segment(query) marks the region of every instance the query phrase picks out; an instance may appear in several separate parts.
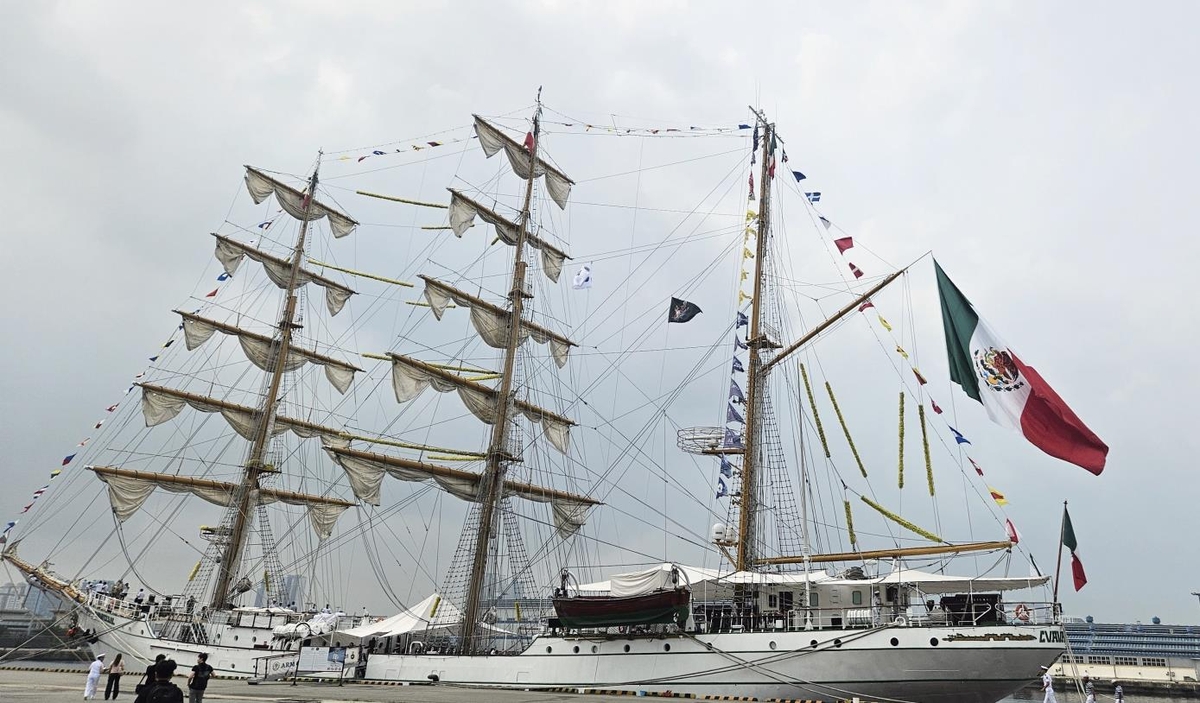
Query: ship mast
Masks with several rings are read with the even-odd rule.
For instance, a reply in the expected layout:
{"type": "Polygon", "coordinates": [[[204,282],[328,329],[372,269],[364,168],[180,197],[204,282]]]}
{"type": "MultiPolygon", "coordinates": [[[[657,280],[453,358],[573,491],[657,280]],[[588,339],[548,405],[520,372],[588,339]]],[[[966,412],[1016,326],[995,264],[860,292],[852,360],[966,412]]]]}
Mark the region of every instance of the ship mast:
{"type": "Polygon", "coordinates": [[[761,331],[761,298],[766,268],[764,264],[770,227],[770,202],[771,188],[768,153],[774,134],[774,124],[767,121],[762,113],[754,110],[757,120],[763,128],[763,155],[760,176],[760,190],[755,265],[755,278],[751,303],[749,335],[746,343],[750,350],[747,371],[745,431],[739,509],[739,526],[737,534],[737,571],[753,570],[758,560],[758,541],[757,528],[759,465],[758,431],[761,420],[758,411],[761,400],[762,365],[760,351],[773,345],[761,331]]]}
{"type": "Polygon", "coordinates": [[[486,468],[479,486],[479,521],[473,550],[461,631],[461,640],[466,653],[473,653],[485,581],[489,547],[494,532],[498,506],[503,494],[504,476],[513,457],[508,451],[509,419],[513,402],[513,375],[517,351],[521,341],[521,323],[525,290],[526,264],[522,258],[529,227],[539,142],[541,108],[539,87],[537,106],[533,115],[532,142],[529,148],[529,171],[521,214],[521,221],[514,249],[514,265],[509,298],[511,305],[508,336],[498,393],[497,414],[487,454],[486,468]]]}
{"type": "Polygon", "coordinates": [[[286,289],[284,311],[279,323],[280,336],[268,391],[261,406],[254,439],[244,469],[241,485],[237,495],[230,536],[220,558],[218,577],[212,600],[212,608],[217,609],[223,608],[227,602],[240,565],[243,550],[248,537],[247,530],[253,499],[259,488],[262,475],[276,473],[280,470],[265,461],[280,389],[287,364],[294,329],[298,327],[294,322],[297,301],[296,288],[303,257],[310,215],[317,185],[320,159],[320,152],[318,162],[311,177],[303,204],[303,218],[291,262],[290,273],[286,289]]]}

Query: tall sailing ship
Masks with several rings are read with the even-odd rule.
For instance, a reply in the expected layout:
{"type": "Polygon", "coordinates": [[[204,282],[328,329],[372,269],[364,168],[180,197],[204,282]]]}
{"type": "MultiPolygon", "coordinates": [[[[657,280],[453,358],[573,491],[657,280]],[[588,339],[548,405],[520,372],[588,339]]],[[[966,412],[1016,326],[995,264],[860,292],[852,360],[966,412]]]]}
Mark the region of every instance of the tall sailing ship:
{"type": "MultiPolygon", "coordinates": [[[[463,160],[504,152],[507,166],[483,187],[449,189],[448,204],[358,192],[449,215],[440,225],[424,227],[454,246],[479,220],[491,227],[482,257],[503,260],[500,296],[468,278],[478,267],[419,275],[424,297],[398,304],[408,315],[468,315],[471,337],[440,344],[405,329],[384,353],[349,354],[348,340],[379,341],[365,333],[335,332],[333,320],[356,292],[345,279],[392,292],[414,284],[314,259],[334,246],[316,236],[348,237],[360,224],[321,189],[320,159],[305,182],[249,166],[244,179],[252,201],[280,211],[262,224],[213,235],[223,278],[256,276],[244,259],[259,263],[269,284],[247,289],[233,302],[176,311],[189,357],[136,383],[142,413],[126,412],[124,426],[87,451],[87,471],[104,484],[117,552],[64,575],[62,565],[27,560],[17,538],[57,530],[97,534],[106,524],[95,520],[64,528],[46,520],[10,534],[2,556],[33,582],[74,602],[79,626],[93,637],[95,649],[146,661],[207,651],[219,674],[250,677],[301,645],[367,644],[366,679],[530,688],[575,687],[831,700],[860,696],[916,701],[996,701],[1026,683],[1064,651],[1056,608],[1023,591],[1045,585],[1046,576],[1008,576],[1014,541],[948,541],[883,507],[837,401],[827,388],[849,448],[831,450],[811,387],[812,340],[825,339],[905,273],[899,270],[867,287],[844,286],[845,305],[800,336],[784,338],[797,319],[785,300],[790,268],[777,235],[776,198],[786,192],[774,178],[783,140],[762,113],[754,112],[750,211],[727,234],[748,285],[712,354],[735,335],[734,379],[723,426],[669,428],[663,418],[672,392],[640,393],[659,418],[631,437],[592,419],[583,434],[608,441],[610,452],[586,452],[576,412],[601,418],[598,388],[645,338],[618,351],[595,378],[583,379],[569,367],[596,339],[575,339],[555,301],[569,255],[554,234],[552,206],[565,213],[575,182],[547,155],[541,102],[515,137],[497,121],[475,116],[463,160]],[[668,466],[683,461],[718,471],[719,496],[693,500],[707,516],[723,513],[703,539],[682,540],[677,551],[690,555],[702,543],[705,566],[671,557],[675,504],[656,509],[628,487],[631,466],[668,481],[668,466]],[[409,512],[429,524],[418,499],[466,501],[462,531],[448,565],[431,567],[423,554],[401,569],[383,563],[378,541],[401,540],[387,524],[409,512]],[[195,537],[180,523],[184,502],[160,491],[224,507],[219,524],[201,528],[197,562],[178,589],[165,588],[140,603],[96,580],[110,573],[145,583],[168,580],[153,566],[164,543],[193,545],[195,537]],[[346,554],[355,540],[365,543],[374,578],[350,582],[350,592],[387,591],[403,612],[388,620],[331,612],[325,592],[289,590],[288,574],[349,582],[346,554]],[[644,539],[628,549],[586,524],[620,494],[668,534],[659,559],[648,559],[644,539]],[[412,608],[396,592],[420,570],[441,581],[439,592],[412,608]],[[850,496],[878,510],[878,527],[854,530],[850,496]],[[486,424],[481,446],[439,447],[428,437],[476,438],[465,422],[486,424]],[[149,503],[158,507],[135,534],[128,528],[149,503]],[[377,411],[389,383],[400,410],[377,411]],[[220,337],[235,337],[250,367],[235,358],[220,337]],[[387,506],[394,479],[411,492],[387,506]],[[338,524],[352,507],[361,519],[353,530],[338,524]],[[297,226],[289,243],[276,237],[290,220],[297,226]],[[307,305],[314,286],[323,289],[323,305],[307,305]],[[247,604],[256,588],[263,594],[259,608],[247,604]],[[821,478],[841,483],[821,493],[821,478]],[[429,389],[459,398],[441,402],[429,389]],[[410,433],[393,430],[402,417],[410,433]]],[[[902,373],[900,461],[902,473],[904,397],[925,401],[902,373]]],[[[398,298],[391,292],[375,295],[364,319],[380,314],[398,298]]],[[[100,492],[74,481],[62,500],[89,500],[100,492]]],[[[696,316],[680,300],[671,322],[696,316]]],[[[924,452],[932,500],[934,484],[927,437],[924,452]]],[[[582,268],[574,286],[585,290],[590,267],[582,268]]]]}

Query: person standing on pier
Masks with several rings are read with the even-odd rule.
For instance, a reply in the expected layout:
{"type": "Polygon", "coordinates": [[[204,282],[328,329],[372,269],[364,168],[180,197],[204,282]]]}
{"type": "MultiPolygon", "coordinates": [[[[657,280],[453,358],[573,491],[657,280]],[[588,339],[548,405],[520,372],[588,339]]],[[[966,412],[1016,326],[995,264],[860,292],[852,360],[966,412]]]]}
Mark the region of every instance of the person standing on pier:
{"type": "Polygon", "coordinates": [[[107,669],[108,676],[104,696],[104,700],[110,700],[110,694],[113,701],[118,697],[121,677],[125,671],[121,653],[117,653],[112,663],[107,669]]]}
{"type": "Polygon", "coordinates": [[[1041,666],[1042,674],[1042,689],[1044,693],[1043,703],[1057,703],[1053,688],[1053,682],[1048,666],[1041,666]]]}
{"type": "Polygon", "coordinates": [[[1118,703],[1124,703],[1123,689],[1118,680],[1113,680],[1114,692],[1114,700],[1118,703]]]}
{"type": "Polygon", "coordinates": [[[91,663],[85,685],[84,700],[92,700],[95,696],[98,683],[104,664],[105,653],[96,654],[96,659],[91,663]]]}
{"type": "Polygon", "coordinates": [[[213,667],[207,664],[208,655],[205,653],[200,653],[197,658],[197,664],[192,668],[192,672],[188,678],[188,689],[189,703],[202,703],[205,691],[210,677],[214,670],[213,667]]]}
{"type": "Polygon", "coordinates": [[[1095,687],[1094,683],[1089,676],[1085,675],[1082,678],[1084,690],[1086,696],[1085,703],[1096,703],[1095,687]]]}

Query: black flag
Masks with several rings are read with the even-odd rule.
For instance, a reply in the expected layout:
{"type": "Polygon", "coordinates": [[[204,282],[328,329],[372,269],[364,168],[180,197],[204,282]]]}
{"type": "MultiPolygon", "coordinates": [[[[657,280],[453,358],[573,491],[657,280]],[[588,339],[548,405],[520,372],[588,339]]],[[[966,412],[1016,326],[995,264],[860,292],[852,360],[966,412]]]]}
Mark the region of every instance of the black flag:
{"type": "Polygon", "coordinates": [[[672,297],[668,314],[668,323],[685,323],[689,321],[702,311],[696,304],[672,297]]]}

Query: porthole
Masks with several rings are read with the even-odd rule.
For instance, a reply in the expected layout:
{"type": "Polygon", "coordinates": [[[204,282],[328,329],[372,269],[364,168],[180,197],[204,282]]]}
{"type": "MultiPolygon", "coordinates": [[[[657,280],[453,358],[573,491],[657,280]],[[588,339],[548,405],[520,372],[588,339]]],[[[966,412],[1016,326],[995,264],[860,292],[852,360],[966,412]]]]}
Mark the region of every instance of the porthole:
{"type": "Polygon", "coordinates": [[[938,646],[939,642],[937,638],[931,638],[930,641],[930,645],[934,647],[938,646]]]}
{"type": "Polygon", "coordinates": [[[663,647],[664,651],[668,652],[672,649],[669,643],[664,643],[663,647]]]}
{"type": "Polygon", "coordinates": [[[578,653],[580,652],[580,648],[578,646],[574,646],[573,649],[573,653],[579,654],[578,653]]]}
{"type": "Polygon", "coordinates": [[[818,645],[818,641],[814,639],[810,641],[810,646],[815,649],[818,645]]]}
{"type": "Polygon", "coordinates": [[[705,642],[706,649],[710,650],[710,651],[714,649],[713,644],[710,642],[705,642]]]}
{"type": "Polygon", "coordinates": [[[775,650],[777,647],[777,643],[774,641],[770,641],[768,646],[771,650],[775,650]]]}
{"type": "Polygon", "coordinates": [[[548,646],[546,648],[546,653],[548,654],[552,653],[552,647],[548,646]]]}
{"type": "Polygon", "coordinates": [[[630,652],[631,648],[630,645],[627,644],[623,646],[623,651],[627,653],[630,652]]]}
{"type": "Polygon", "coordinates": [[[891,646],[895,647],[899,645],[899,640],[894,637],[889,640],[891,641],[890,642],[891,646]]]}
{"type": "Polygon", "coordinates": [[[835,647],[840,648],[842,645],[842,641],[839,639],[835,639],[833,643],[835,647]]]}
{"type": "Polygon", "coordinates": [[[233,639],[234,639],[235,642],[238,641],[239,637],[238,635],[234,635],[233,639]]]}
{"type": "MultiPolygon", "coordinates": [[[[256,642],[257,640],[257,638],[256,637],[252,637],[252,642],[256,642]]],[[[335,643],[335,646],[337,646],[337,643],[335,643]]]]}
{"type": "Polygon", "coordinates": [[[591,648],[591,652],[594,654],[598,652],[598,646],[592,644],[591,648]]]}

